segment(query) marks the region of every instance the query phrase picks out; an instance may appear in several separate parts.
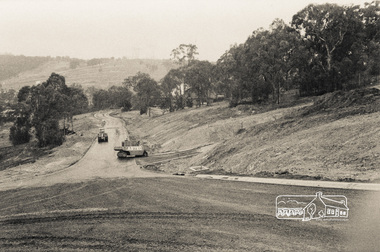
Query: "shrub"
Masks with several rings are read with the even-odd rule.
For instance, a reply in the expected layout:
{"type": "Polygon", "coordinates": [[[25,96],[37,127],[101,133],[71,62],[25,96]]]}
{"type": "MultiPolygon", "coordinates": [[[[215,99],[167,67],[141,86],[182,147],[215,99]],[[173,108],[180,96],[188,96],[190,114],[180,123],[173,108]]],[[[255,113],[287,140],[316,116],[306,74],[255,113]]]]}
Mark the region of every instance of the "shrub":
{"type": "Polygon", "coordinates": [[[30,128],[27,126],[22,126],[15,124],[10,129],[10,133],[9,138],[13,145],[16,145],[25,143],[29,142],[31,137],[30,132],[29,134],[30,128]]]}

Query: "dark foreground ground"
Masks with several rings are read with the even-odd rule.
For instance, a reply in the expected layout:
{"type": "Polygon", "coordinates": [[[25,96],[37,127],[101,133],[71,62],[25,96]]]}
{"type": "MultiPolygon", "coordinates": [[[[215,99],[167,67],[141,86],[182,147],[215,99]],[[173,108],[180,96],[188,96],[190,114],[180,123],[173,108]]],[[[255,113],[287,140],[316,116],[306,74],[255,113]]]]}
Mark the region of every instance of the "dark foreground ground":
{"type": "Polygon", "coordinates": [[[71,184],[58,184],[53,186],[11,190],[0,192],[0,226],[0,251],[170,251],[375,251],[379,249],[380,214],[378,193],[363,191],[313,188],[259,184],[239,182],[205,180],[188,177],[166,177],[162,178],[143,178],[101,179],[71,184]],[[344,195],[348,198],[349,221],[312,221],[278,220],[275,216],[275,200],[278,195],[312,195],[321,190],[324,195],[344,195]]]}

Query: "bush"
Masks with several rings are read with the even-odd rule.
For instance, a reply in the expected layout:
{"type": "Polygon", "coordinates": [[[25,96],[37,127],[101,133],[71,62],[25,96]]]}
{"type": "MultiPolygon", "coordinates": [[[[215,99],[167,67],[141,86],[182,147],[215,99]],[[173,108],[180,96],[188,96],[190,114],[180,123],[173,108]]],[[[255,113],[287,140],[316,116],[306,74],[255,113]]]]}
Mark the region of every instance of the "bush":
{"type": "Polygon", "coordinates": [[[10,128],[10,133],[9,138],[13,145],[16,145],[26,143],[30,141],[31,136],[29,132],[30,130],[30,128],[26,126],[22,126],[14,125],[10,128]]]}
{"type": "Polygon", "coordinates": [[[231,108],[235,107],[239,104],[238,101],[236,99],[232,99],[231,101],[230,99],[229,106],[231,108]]]}
{"type": "Polygon", "coordinates": [[[9,138],[13,145],[16,145],[26,143],[30,141],[31,135],[30,136],[31,123],[29,117],[29,113],[25,107],[22,107],[23,109],[18,108],[14,114],[13,116],[16,117],[14,124],[10,129],[10,133],[9,138]]]}
{"type": "Polygon", "coordinates": [[[148,113],[147,112],[147,107],[144,107],[140,108],[140,115],[148,113]]]}
{"type": "Polygon", "coordinates": [[[192,97],[191,99],[190,97],[186,99],[186,106],[190,108],[193,107],[193,102],[192,97]]]}
{"type": "Polygon", "coordinates": [[[175,110],[177,110],[184,109],[183,98],[182,96],[177,95],[174,99],[174,104],[175,110]]]}

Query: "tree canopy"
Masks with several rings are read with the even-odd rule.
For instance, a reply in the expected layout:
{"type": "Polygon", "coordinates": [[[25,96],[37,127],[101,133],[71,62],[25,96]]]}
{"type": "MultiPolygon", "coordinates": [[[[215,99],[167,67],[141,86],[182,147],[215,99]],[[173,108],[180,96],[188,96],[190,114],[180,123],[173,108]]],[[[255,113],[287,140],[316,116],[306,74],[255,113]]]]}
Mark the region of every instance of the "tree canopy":
{"type": "Polygon", "coordinates": [[[197,46],[192,44],[180,44],[179,47],[176,48],[172,50],[171,54],[172,60],[176,62],[178,64],[183,66],[184,65],[193,63],[191,62],[195,60],[196,60],[196,55],[198,55],[199,54],[197,50],[198,50],[197,46]]]}
{"type": "Polygon", "coordinates": [[[65,122],[70,120],[72,125],[72,119],[73,115],[81,113],[87,110],[88,104],[87,98],[84,94],[80,86],[76,86],[68,87],[65,82],[65,78],[58,74],[52,73],[46,82],[30,87],[26,86],[21,88],[17,96],[18,100],[18,104],[16,112],[17,116],[10,133],[10,140],[15,144],[28,142],[30,138],[30,129],[34,126],[39,146],[56,145],[62,144],[66,127],[65,122]],[[60,131],[59,120],[63,120],[64,124],[64,130],[60,131]]]}

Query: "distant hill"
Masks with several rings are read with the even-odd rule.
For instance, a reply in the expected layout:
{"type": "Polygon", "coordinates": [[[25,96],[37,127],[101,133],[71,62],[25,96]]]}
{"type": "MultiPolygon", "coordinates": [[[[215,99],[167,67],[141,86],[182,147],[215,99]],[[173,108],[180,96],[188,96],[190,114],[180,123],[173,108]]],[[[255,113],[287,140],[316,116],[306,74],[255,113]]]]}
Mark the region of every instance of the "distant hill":
{"type": "Polygon", "coordinates": [[[17,77],[19,73],[37,68],[37,67],[50,60],[50,57],[29,57],[21,55],[20,56],[8,55],[0,55],[0,81],[2,81],[13,77],[17,77]]]}
{"type": "Polygon", "coordinates": [[[1,88],[18,90],[22,87],[27,85],[31,86],[37,83],[46,81],[53,71],[65,77],[67,86],[74,83],[79,84],[84,88],[92,86],[106,89],[113,85],[120,85],[126,77],[135,75],[138,71],[147,73],[157,81],[164,77],[169,70],[176,67],[174,63],[168,59],[167,60],[147,59],[132,59],[120,58],[116,59],[112,58],[95,59],[89,60],[74,59],[67,57],[58,57],[54,58],[48,57],[32,57],[20,56],[0,55],[0,78],[1,88]]]}

